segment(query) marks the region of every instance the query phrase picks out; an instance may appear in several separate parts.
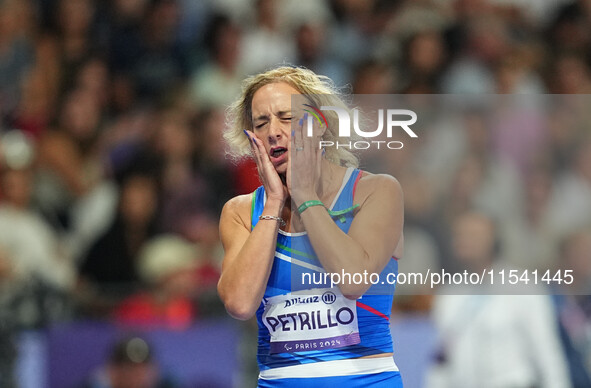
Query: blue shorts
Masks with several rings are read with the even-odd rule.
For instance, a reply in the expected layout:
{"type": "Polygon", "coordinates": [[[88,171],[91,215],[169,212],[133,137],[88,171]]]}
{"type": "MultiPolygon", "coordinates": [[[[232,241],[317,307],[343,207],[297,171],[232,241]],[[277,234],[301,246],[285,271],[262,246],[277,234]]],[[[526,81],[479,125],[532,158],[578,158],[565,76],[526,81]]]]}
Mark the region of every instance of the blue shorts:
{"type": "Polygon", "coordinates": [[[320,388],[331,387],[354,388],[403,388],[402,378],[399,372],[391,372],[384,372],[372,374],[326,377],[304,378],[291,378],[267,380],[259,379],[258,384],[258,388],[320,388]]]}

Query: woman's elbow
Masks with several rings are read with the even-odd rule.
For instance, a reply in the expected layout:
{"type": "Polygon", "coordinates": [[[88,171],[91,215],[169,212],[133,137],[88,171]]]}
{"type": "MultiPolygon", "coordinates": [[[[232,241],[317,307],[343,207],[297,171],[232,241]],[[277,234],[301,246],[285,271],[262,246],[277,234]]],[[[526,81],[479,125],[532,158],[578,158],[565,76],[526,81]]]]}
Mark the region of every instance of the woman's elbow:
{"type": "Polygon", "coordinates": [[[352,284],[353,285],[345,284],[338,285],[339,290],[343,295],[346,298],[350,300],[356,300],[360,298],[367,290],[370,287],[362,284],[358,285],[352,284]]]}
{"type": "Polygon", "coordinates": [[[252,307],[252,304],[237,297],[237,296],[227,292],[218,283],[218,294],[228,314],[234,318],[240,320],[247,320],[251,318],[255,315],[257,306],[252,307]]]}
{"type": "Polygon", "coordinates": [[[244,303],[224,303],[225,308],[229,315],[236,319],[244,321],[251,319],[255,315],[256,309],[252,309],[247,307],[246,308],[244,303]]]}
{"type": "Polygon", "coordinates": [[[344,294],[344,297],[347,299],[351,300],[355,300],[359,299],[362,295],[363,294],[356,295],[358,294],[344,294]]]}
{"type": "MultiPolygon", "coordinates": [[[[370,279],[367,279],[359,281],[354,280],[345,276],[337,283],[332,283],[333,286],[337,286],[342,295],[351,300],[359,299],[372,285],[370,279]]],[[[367,271],[358,270],[357,272],[353,271],[348,273],[359,274],[367,271]]]]}

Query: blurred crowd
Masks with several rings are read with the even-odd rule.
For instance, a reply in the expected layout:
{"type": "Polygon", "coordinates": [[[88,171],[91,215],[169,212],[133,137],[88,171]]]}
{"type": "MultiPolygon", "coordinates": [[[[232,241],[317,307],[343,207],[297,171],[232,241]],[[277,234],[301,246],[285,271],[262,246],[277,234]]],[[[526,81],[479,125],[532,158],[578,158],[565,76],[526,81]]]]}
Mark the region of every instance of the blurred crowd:
{"type": "MultiPolygon", "coordinates": [[[[112,319],[123,324],[183,328],[204,316],[224,313],[214,293],[222,257],[216,228],[222,205],[232,196],[251,191],[259,185],[254,163],[227,159],[222,138],[225,108],[239,95],[242,78],[281,63],[301,65],[330,77],[351,94],[591,94],[591,1],[587,0],[154,0],[0,0],[0,334],[0,352],[11,353],[9,332],[25,328],[41,328],[53,322],[84,317],[112,319]]],[[[546,123],[532,126],[532,119],[509,126],[491,125],[474,112],[457,127],[432,130],[423,139],[391,154],[392,169],[406,192],[407,257],[417,257],[418,265],[442,267],[455,255],[469,261],[485,254],[478,247],[501,248],[514,265],[539,269],[569,267],[584,274],[577,293],[591,294],[591,129],[587,98],[557,107],[546,123]],[[476,233],[467,239],[451,226],[467,211],[479,210],[495,220],[494,236],[476,233]]],[[[591,305],[588,296],[555,302],[567,337],[574,336],[572,350],[584,355],[582,369],[591,370],[591,331],[575,326],[591,322],[591,305]],[[579,321],[572,323],[575,308],[579,321]]],[[[429,307],[415,298],[400,304],[410,311],[429,307]]]]}

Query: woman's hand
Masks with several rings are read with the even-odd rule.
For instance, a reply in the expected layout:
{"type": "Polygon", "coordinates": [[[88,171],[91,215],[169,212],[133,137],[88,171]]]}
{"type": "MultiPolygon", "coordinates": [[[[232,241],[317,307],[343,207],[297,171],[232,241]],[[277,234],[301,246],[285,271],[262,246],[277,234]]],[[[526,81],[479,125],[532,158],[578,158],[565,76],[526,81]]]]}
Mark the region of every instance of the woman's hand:
{"type": "Polygon", "coordinates": [[[315,121],[313,124],[313,136],[308,136],[305,132],[307,129],[308,114],[306,113],[302,119],[295,126],[288,149],[289,155],[288,167],[286,180],[287,182],[287,188],[296,206],[298,206],[305,201],[313,199],[317,199],[317,191],[320,180],[322,151],[319,146],[319,142],[321,139],[322,129],[315,121]]]}
{"type": "Polygon", "coordinates": [[[280,201],[282,205],[287,197],[287,191],[282,181],[270,160],[262,141],[252,132],[244,129],[245,134],[249,139],[260,179],[264,187],[268,199],[280,201]]]}

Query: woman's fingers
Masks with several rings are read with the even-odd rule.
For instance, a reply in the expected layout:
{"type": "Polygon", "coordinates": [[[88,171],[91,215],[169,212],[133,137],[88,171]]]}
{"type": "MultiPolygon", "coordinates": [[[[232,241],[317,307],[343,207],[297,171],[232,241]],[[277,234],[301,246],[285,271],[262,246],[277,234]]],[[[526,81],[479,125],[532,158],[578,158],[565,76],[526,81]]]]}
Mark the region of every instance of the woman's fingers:
{"type": "Polygon", "coordinates": [[[315,154],[315,152],[319,151],[319,146],[321,138],[322,132],[321,124],[316,120],[310,120],[308,113],[305,113],[303,117],[300,121],[295,132],[295,143],[300,151],[305,151],[304,155],[310,157],[315,154]],[[311,121],[312,129],[311,134],[308,133],[308,121],[311,121]]]}
{"type": "Polygon", "coordinates": [[[249,143],[251,147],[251,149],[255,157],[255,161],[258,165],[258,151],[255,143],[249,131],[245,129],[243,130],[249,141],[249,143]]]}
{"type": "Polygon", "coordinates": [[[265,152],[264,147],[258,138],[252,133],[246,130],[244,131],[248,137],[254,153],[255,157],[255,161],[258,167],[263,169],[264,165],[264,155],[266,155],[266,150],[265,152]],[[261,151],[261,147],[263,148],[261,151]]]}
{"type": "Polygon", "coordinates": [[[298,125],[295,129],[292,143],[294,147],[293,151],[297,152],[301,152],[303,147],[303,142],[302,135],[307,119],[307,114],[308,113],[304,114],[303,118],[299,120],[298,125]]]}
{"type": "Polygon", "coordinates": [[[248,131],[244,131],[250,140],[252,146],[258,173],[261,180],[267,191],[269,196],[276,195],[274,196],[285,197],[285,194],[283,190],[283,185],[278,174],[270,160],[264,145],[262,141],[256,137],[254,133],[248,131]]]}
{"type": "Polygon", "coordinates": [[[266,169],[267,169],[271,168],[273,172],[275,170],[272,163],[271,162],[264,145],[261,140],[256,137],[256,135],[252,134],[252,138],[257,148],[258,153],[260,162],[262,167],[266,169]]]}
{"type": "Polygon", "coordinates": [[[256,137],[253,134],[246,130],[244,131],[249,140],[254,157],[255,163],[256,163],[260,178],[264,181],[265,180],[264,171],[264,163],[263,163],[260,150],[256,141],[256,137]]]}
{"type": "Polygon", "coordinates": [[[316,147],[316,142],[318,130],[317,122],[316,121],[312,119],[312,136],[308,136],[308,134],[303,132],[302,130],[302,132],[304,147],[306,150],[306,156],[311,158],[314,154],[316,147]]]}

